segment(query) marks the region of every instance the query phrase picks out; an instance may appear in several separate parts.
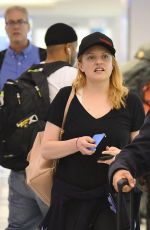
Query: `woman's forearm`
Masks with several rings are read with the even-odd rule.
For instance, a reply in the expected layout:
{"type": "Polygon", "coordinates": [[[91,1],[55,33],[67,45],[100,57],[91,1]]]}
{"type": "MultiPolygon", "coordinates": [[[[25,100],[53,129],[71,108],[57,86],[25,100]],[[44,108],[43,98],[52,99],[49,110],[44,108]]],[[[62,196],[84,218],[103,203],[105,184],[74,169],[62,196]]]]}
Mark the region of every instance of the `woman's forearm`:
{"type": "Polygon", "coordinates": [[[53,140],[48,141],[41,146],[41,152],[44,158],[47,159],[55,159],[60,158],[73,154],[78,151],[78,149],[76,143],[76,142],[78,138],[76,138],[72,139],[63,141],[51,141],[53,140]]]}

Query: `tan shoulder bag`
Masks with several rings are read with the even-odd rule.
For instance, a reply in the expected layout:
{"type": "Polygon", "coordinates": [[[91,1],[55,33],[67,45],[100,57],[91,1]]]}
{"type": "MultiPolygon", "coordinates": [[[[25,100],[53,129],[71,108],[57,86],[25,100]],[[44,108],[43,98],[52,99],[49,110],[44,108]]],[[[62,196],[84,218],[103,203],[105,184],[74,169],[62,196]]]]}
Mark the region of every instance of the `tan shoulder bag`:
{"type": "MultiPolygon", "coordinates": [[[[36,137],[32,148],[28,155],[27,159],[29,163],[29,164],[26,168],[26,181],[29,187],[40,197],[43,202],[50,206],[51,195],[51,191],[53,182],[53,175],[55,171],[57,160],[45,160],[42,156],[40,151],[40,147],[44,131],[40,132],[38,132],[36,137]]],[[[61,141],[61,136],[63,132],[67,113],[71,102],[74,96],[74,90],[72,89],[65,107],[64,115],[61,130],[60,139],[61,141]]]]}

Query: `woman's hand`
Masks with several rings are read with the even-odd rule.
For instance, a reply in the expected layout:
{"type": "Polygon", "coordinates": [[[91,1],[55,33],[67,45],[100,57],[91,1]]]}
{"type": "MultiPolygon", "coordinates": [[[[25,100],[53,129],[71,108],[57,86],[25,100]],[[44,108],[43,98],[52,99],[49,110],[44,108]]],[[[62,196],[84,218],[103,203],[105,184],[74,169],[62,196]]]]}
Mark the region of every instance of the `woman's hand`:
{"type": "Polygon", "coordinates": [[[79,151],[84,155],[91,155],[95,152],[96,148],[96,145],[94,139],[89,136],[85,136],[77,138],[76,143],[77,151],[79,151]]]}
{"type": "Polygon", "coordinates": [[[109,154],[115,156],[113,158],[109,160],[105,160],[104,162],[104,160],[100,160],[100,159],[96,162],[100,163],[104,163],[110,165],[115,159],[116,155],[120,153],[121,149],[118,148],[113,146],[109,147],[107,146],[105,151],[102,152],[102,154],[109,154]]]}

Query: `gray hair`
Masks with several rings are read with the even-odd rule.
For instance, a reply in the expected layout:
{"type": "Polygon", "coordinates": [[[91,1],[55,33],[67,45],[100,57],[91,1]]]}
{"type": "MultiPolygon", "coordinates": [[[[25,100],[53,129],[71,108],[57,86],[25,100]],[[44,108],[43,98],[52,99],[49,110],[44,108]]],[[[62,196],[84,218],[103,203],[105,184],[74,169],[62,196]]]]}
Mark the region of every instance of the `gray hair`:
{"type": "Polygon", "coordinates": [[[4,17],[6,19],[8,13],[9,15],[9,12],[14,11],[14,10],[19,11],[25,14],[28,20],[29,14],[28,16],[28,12],[26,8],[21,6],[12,6],[8,8],[7,8],[5,12],[4,17]]]}

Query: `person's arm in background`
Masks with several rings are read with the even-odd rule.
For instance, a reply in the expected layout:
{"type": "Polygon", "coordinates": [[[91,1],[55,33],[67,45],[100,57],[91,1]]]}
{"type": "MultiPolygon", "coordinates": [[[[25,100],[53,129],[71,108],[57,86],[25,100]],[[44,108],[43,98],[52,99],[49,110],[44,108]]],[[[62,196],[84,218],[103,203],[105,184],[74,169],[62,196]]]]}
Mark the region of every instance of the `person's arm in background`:
{"type": "MultiPolygon", "coordinates": [[[[109,165],[115,160],[116,156],[120,153],[121,149],[118,148],[113,146],[109,147],[107,145],[106,150],[103,151],[102,154],[109,154],[115,156],[111,159],[107,160],[103,161],[105,160],[100,160],[100,159],[96,162],[100,163],[104,163],[109,165]]],[[[132,142],[135,137],[139,134],[139,129],[138,131],[132,132],[131,131],[130,136],[131,142],[132,142]]]]}
{"type": "Polygon", "coordinates": [[[131,143],[138,134],[140,129],[143,124],[145,116],[143,105],[142,101],[134,93],[130,93],[128,94],[128,98],[126,101],[126,108],[125,110],[127,114],[130,114],[129,117],[128,123],[130,127],[128,131],[129,131],[128,136],[129,134],[129,140],[120,148],[117,147],[119,146],[112,146],[106,147],[106,150],[101,153],[103,154],[109,154],[114,156],[111,160],[101,161],[98,162],[108,164],[110,165],[115,159],[115,158],[120,152],[123,147],[128,144],[131,143]]]}
{"type": "Polygon", "coordinates": [[[110,165],[109,174],[110,183],[113,183],[114,188],[117,190],[117,182],[122,178],[127,178],[129,182],[129,186],[125,186],[124,191],[126,192],[132,188],[135,184],[135,180],[132,178],[136,178],[140,176],[149,171],[150,171],[150,112],[148,112],[143,125],[138,136],[134,139],[132,143],[125,147],[116,158],[116,160],[110,165]]]}

